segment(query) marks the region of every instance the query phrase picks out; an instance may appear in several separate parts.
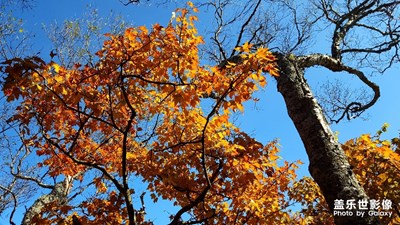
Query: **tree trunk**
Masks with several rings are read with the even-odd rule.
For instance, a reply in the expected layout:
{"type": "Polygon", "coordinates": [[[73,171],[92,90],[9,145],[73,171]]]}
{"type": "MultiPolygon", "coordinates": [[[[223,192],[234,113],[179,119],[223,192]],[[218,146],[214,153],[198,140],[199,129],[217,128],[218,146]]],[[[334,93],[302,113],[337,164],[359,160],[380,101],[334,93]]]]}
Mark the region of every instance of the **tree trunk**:
{"type": "MultiPolygon", "coordinates": [[[[52,202],[57,201],[60,205],[66,203],[68,199],[67,198],[68,195],[71,190],[72,184],[72,178],[68,176],[63,181],[59,182],[53,187],[52,191],[48,194],[43,195],[37,199],[29,209],[28,208],[26,212],[24,215],[21,225],[29,225],[33,224],[33,221],[34,217],[39,215],[46,206],[48,204],[52,202]]],[[[74,220],[74,224],[76,224],[75,222],[74,220]]]]}
{"type": "MultiPolygon", "coordinates": [[[[309,86],[304,78],[304,69],[298,66],[294,57],[277,55],[280,72],[280,76],[276,78],[277,82],[278,90],[282,95],[285,101],[288,113],[301,137],[309,158],[309,172],[319,186],[331,211],[334,212],[334,201],[337,200],[350,200],[355,199],[357,208],[357,199],[368,199],[364,189],[360,186],[340,145],[336,140],[327,122],[320,106],[314,97],[309,86]]],[[[355,225],[380,224],[378,218],[370,217],[367,215],[362,216],[357,216],[355,211],[353,211],[353,216],[340,216],[334,215],[335,225],[355,225]]]]}

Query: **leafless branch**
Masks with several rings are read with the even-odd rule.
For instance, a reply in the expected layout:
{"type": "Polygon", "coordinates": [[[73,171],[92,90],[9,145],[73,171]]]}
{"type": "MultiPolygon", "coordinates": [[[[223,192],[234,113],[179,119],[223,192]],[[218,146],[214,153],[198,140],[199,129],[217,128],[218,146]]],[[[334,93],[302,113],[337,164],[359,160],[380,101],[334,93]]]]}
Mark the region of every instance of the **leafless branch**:
{"type": "Polygon", "coordinates": [[[118,0],[125,6],[127,6],[131,4],[137,4],[141,1],[139,0],[126,0],[128,1],[118,0]]]}
{"type": "Polygon", "coordinates": [[[335,2],[334,1],[320,0],[318,7],[323,13],[326,20],[334,26],[334,30],[332,38],[331,53],[333,58],[341,60],[346,54],[356,55],[364,55],[361,57],[371,56],[371,54],[379,54],[392,52],[396,57],[388,57],[393,59],[388,62],[392,64],[394,59],[398,59],[398,52],[400,32],[400,27],[398,21],[395,16],[398,11],[397,7],[400,5],[400,1],[378,1],[374,0],[354,1],[349,1],[345,3],[341,1],[335,2]],[[364,33],[368,38],[356,38],[353,33],[364,33]],[[340,3],[345,4],[345,7],[341,7],[340,3]],[[337,10],[340,7],[341,11],[337,10]]]}
{"type": "Polygon", "coordinates": [[[299,65],[303,68],[306,68],[314,66],[322,66],[332,71],[337,72],[346,72],[353,75],[357,77],[372,90],[374,94],[372,99],[368,103],[364,104],[357,102],[353,102],[348,105],[344,110],[342,115],[336,120],[333,122],[338,122],[344,118],[347,115],[348,118],[350,118],[349,113],[358,114],[364,111],[372,106],[376,103],[380,96],[380,91],[379,86],[372,82],[366,77],[362,71],[356,69],[349,66],[345,65],[338,59],[331,57],[327,55],[317,54],[310,54],[312,55],[302,56],[298,58],[299,65]]]}
{"type": "Polygon", "coordinates": [[[254,7],[253,8],[252,12],[250,14],[247,19],[242,25],[240,30],[238,36],[236,43],[236,44],[233,49],[231,54],[230,57],[232,57],[234,56],[236,52],[235,48],[239,46],[241,44],[243,35],[247,27],[252,20],[253,18],[256,14],[257,10],[258,10],[261,3],[261,0],[258,0],[254,7]]]}

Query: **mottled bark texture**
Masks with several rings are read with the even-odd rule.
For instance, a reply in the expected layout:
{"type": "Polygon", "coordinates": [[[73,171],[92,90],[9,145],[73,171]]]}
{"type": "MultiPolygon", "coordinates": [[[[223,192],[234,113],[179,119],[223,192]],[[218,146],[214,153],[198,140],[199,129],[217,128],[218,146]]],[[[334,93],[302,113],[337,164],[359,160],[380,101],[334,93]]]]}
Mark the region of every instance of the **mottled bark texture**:
{"type": "MultiPolygon", "coordinates": [[[[327,122],[320,106],[314,97],[309,86],[304,77],[304,68],[300,67],[298,63],[298,58],[293,56],[286,56],[277,54],[280,71],[280,75],[277,79],[278,90],[282,95],[286,104],[288,113],[301,137],[309,158],[310,163],[309,168],[310,173],[319,186],[331,210],[334,208],[334,199],[341,199],[345,200],[356,199],[367,199],[368,197],[358,182],[354,174],[340,145],[336,140],[327,122]]],[[[354,212],[354,216],[335,216],[335,223],[338,225],[356,225],[379,224],[378,219],[371,217],[357,217],[354,212]]]]}
{"type": "Polygon", "coordinates": [[[38,216],[49,203],[56,202],[61,205],[66,203],[68,200],[68,194],[70,193],[73,179],[71,177],[67,177],[63,181],[59,182],[53,187],[51,192],[48,194],[43,195],[36,200],[32,205],[30,208],[28,208],[25,214],[21,223],[21,225],[29,225],[33,224],[33,220],[35,216],[38,216]]]}

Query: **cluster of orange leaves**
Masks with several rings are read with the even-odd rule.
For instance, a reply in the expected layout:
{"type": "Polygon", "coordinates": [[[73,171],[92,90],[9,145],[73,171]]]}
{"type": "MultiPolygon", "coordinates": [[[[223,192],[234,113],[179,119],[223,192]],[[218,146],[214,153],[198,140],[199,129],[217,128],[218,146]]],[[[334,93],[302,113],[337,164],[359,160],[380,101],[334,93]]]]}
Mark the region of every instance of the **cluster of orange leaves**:
{"type": "Polygon", "coordinates": [[[191,215],[193,220],[206,221],[210,224],[240,224],[279,223],[284,220],[290,220],[290,216],[284,209],[287,205],[286,194],[295,176],[296,164],[283,163],[278,165],[278,149],[274,141],[264,146],[243,132],[230,121],[231,112],[243,111],[243,102],[252,99],[253,92],[267,84],[263,72],[278,75],[273,54],[264,48],[253,50],[249,44],[236,48],[242,59],[240,65],[230,62],[224,67],[200,65],[198,46],[203,43],[193,24],[197,18],[184,9],[179,9],[176,21],[165,27],[155,24],[150,31],[145,27],[128,28],[123,35],[111,35],[97,55],[99,59],[95,65],[76,65],[72,68],[66,68],[54,62],[47,63],[38,57],[7,60],[1,70],[8,75],[3,90],[9,101],[17,100],[20,105],[13,119],[28,127],[36,127],[33,132],[28,130],[26,144],[44,159],[38,166],[48,168],[51,177],[74,176],[80,182],[90,178],[97,195],[70,206],[57,207],[50,205],[36,219],[37,223],[59,223],[78,218],[84,224],[98,224],[108,220],[123,224],[135,217],[135,223],[145,224],[145,208],[132,199],[136,196],[134,179],[140,177],[155,203],[160,198],[170,200],[181,209],[171,219],[177,222],[183,214],[191,215]]]}
{"type": "MultiPolygon", "coordinates": [[[[386,130],[388,125],[386,124],[378,131],[376,135],[372,136],[368,134],[362,135],[356,139],[347,141],[343,147],[349,159],[349,163],[352,165],[354,173],[367,193],[370,199],[373,199],[381,201],[388,198],[392,203],[392,210],[393,217],[384,216],[380,217],[382,224],[400,224],[400,209],[399,205],[400,201],[400,142],[398,138],[394,138],[390,140],[382,140],[381,136],[386,130]]],[[[386,211],[381,208],[380,210],[386,211]]]]}

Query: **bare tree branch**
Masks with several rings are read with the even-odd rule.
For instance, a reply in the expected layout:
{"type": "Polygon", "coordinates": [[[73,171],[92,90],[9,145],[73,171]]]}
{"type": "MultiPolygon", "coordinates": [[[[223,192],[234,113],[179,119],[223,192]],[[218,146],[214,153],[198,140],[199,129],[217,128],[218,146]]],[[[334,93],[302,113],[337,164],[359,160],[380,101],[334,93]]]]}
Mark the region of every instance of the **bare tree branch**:
{"type": "Polygon", "coordinates": [[[310,54],[312,55],[302,56],[298,57],[299,64],[302,68],[306,68],[314,66],[322,66],[332,71],[337,72],[346,72],[356,76],[374,92],[374,96],[368,103],[364,104],[357,102],[353,102],[348,105],[344,110],[341,116],[336,120],[333,121],[336,123],[343,119],[346,115],[349,120],[351,118],[350,113],[353,114],[360,113],[366,110],[372,106],[376,103],[380,96],[380,91],[379,86],[372,82],[366,77],[362,71],[353,68],[349,66],[344,65],[341,61],[333,57],[327,55],[317,54],[310,54]]]}

